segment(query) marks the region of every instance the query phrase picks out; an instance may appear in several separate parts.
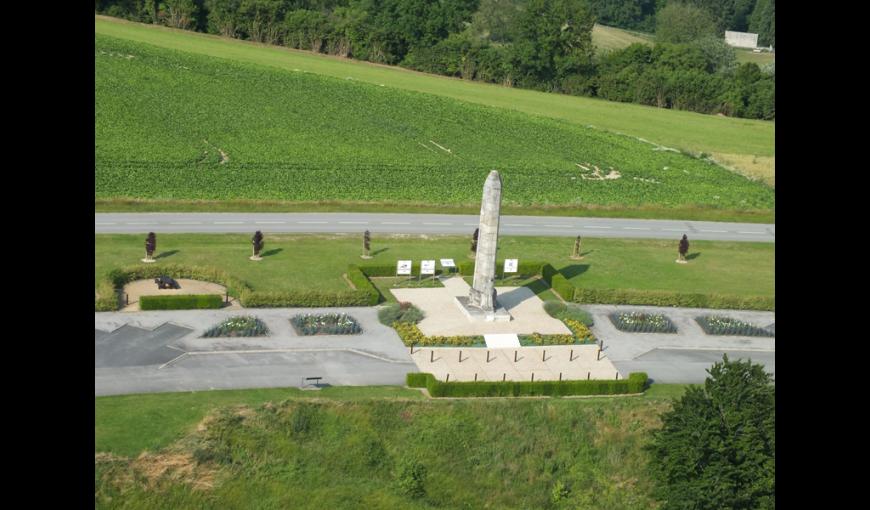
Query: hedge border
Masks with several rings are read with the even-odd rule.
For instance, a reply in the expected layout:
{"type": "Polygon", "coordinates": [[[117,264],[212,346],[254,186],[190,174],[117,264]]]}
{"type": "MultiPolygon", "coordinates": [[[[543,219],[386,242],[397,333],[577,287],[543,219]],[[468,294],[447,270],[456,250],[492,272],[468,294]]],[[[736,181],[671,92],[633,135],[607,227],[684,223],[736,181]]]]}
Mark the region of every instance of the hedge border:
{"type": "Polygon", "coordinates": [[[184,294],[180,295],[149,295],[141,296],[139,301],[140,309],[144,311],[149,310],[179,310],[202,309],[218,309],[223,307],[224,301],[223,296],[216,294],[184,294]]]}
{"type": "Polygon", "coordinates": [[[527,382],[523,381],[489,382],[484,381],[472,382],[444,382],[437,380],[431,373],[407,373],[406,378],[406,385],[411,388],[426,388],[431,397],[490,397],[545,396],[604,395],[640,394],[647,388],[648,376],[643,372],[630,373],[628,379],[618,380],[584,380],[527,382]]]}

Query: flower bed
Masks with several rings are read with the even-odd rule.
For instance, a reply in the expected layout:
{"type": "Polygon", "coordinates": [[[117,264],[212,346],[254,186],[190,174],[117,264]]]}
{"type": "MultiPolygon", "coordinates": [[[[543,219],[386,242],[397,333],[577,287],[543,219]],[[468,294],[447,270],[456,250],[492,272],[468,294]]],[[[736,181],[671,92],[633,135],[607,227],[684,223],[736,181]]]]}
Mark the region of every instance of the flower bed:
{"type": "Polygon", "coordinates": [[[354,318],[346,314],[328,313],[324,314],[312,314],[296,315],[289,320],[298,334],[306,336],[313,335],[345,335],[362,333],[362,329],[354,318]]]}
{"type": "Polygon", "coordinates": [[[709,315],[698,317],[694,320],[699,324],[706,334],[713,335],[730,335],[771,337],[775,336],[773,332],[736,319],[724,316],[709,315]]]}
{"type": "Polygon", "coordinates": [[[265,324],[258,318],[251,316],[239,316],[232,317],[211,328],[204,333],[201,337],[249,337],[266,336],[269,332],[265,324]]]}
{"type": "Polygon", "coordinates": [[[414,323],[402,322],[396,322],[391,325],[396,331],[406,346],[485,346],[485,339],[481,336],[425,336],[414,323]]]}
{"type": "Polygon", "coordinates": [[[676,333],[678,328],[665,316],[661,314],[656,314],[636,312],[619,312],[608,315],[614,326],[621,331],[640,333],[676,333]]]}

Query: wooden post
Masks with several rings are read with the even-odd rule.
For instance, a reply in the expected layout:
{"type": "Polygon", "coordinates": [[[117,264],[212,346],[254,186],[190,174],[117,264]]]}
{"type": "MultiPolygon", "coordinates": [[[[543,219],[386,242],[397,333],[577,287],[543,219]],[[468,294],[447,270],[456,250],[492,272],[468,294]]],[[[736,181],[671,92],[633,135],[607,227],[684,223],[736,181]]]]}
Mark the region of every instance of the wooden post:
{"type": "Polygon", "coordinates": [[[490,358],[489,357],[490,353],[488,350],[486,353],[487,358],[486,361],[488,363],[490,362],[490,358]]]}
{"type": "Polygon", "coordinates": [[[591,372],[587,372],[587,380],[590,380],[591,372]]]}
{"type": "Polygon", "coordinates": [[[545,362],[546,360],[546,350],[544,349],[542,353],[542,362],[545,362]]]}
{"type": "Polygon", "coordinates": [[[459,350],[459,361],[461,364],[462,360],[462,355],[461,357],[462,352],[463,351],[459,350]]]}
{"type": "Polygon", "coordinates": [[[573,361],[573,349],[570,350],[569,361],[573,361]]]}
{"type": "Polygon", "coordinates": [[[559,376],[559,380],[561,383],[562,379],[562,374],[560,371],[559,376]]]}
{"type": "Polygon", "coordinates": [[[475,383],[477,380],[477,373],[475,373],[474,378],[475,383]]]}
{"type": "Polygon", "coordinates": [[[434,350],[431,350],[430,353],[430,363],[434,362],[434,350]]]}
{"type": "Polygon", "coordinates": [[[534,382],[534,374],[532,371],[531,376],[531,382],[534,382]]]}
{"type": "Polygon", "coordinates": [[[124,295],[126,296],[125,301],[126,299],[126,305],[129,305],[129,294],[127,293],[124,295]]]}
{"type": "Polygon", "coordinates": [[[517,352],[515,349],[515,353],[514,362],[517,362],[517,352]]]}
{"type": "Polygon", "coordinates": [[[601,350],[599,347],[599,350],[597,352],[597,361],[600,361],[600,356],[601,350]]]}
{"type": "Polygon", "coordinates": [[[503,382],[507,381],[506,380],[506,373],[503,373],[503,382]]]}
{"type": "Polygon", "coordinates": [[[445,382],[449,382],[449,372],[446,376],[446,378],[445,382]]]}
{"type": "Polygon", "coordinates": [[[616,376],[616,380],[620,379],[619,378],[619,373],[617,370],[616,376]]]}

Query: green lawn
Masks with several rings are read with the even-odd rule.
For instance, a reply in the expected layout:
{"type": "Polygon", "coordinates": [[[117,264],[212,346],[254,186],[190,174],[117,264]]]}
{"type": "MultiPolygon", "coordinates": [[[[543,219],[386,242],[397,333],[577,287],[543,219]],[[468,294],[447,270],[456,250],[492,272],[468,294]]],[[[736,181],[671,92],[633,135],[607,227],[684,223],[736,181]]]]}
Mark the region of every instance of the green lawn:
{"type": "Polygon", "coordinates": [[[630,31],[618,28],[595,24],[592,33],[592,40],[599,52],[603,52],[622,49],[634,43],[653,44],[654,39],[654,35],[630,31]]]}
{"type": "Polygon", "coordinates": [[[647,455],[643,449],[661,414],[684,389],[684,385],[653,385],[646,396],[617,398],[425,401],[419,392],[396,387],[331,388],[316,392],[282,389],[201,392],[100,397],[95,399],[95,508],[356,508],[588,508],[622,510],[655,508],[646,471],[647,455]],[[397,473],[407,460],[424,465],[423,496],[415,500],[397,491],[397,473]],[[556,485],[565,486],[560,504],[553,506],[556,485]]]}
{"type": "Polygon", "coordinates": [[[665,146],[697,152],[774,156],[774,122],[715,116],[579,97],[524,90],[425,74],[394,67],[378,65],[284,48],[270,46],[150,25],[137,24],[95,15],[95,33],[102,34],[179,50],[290,70],[298,69],[307,72],[439,95],[470,102],[564,120],[579,126],[589,125],[646,139],[665,146]]]}
{"type": "Polygon", "coordinates": [[[155,200],[261,201],[392,203],[402,205],[479,206],[480,185],[487,168],[498,168],[505,184],[504,204],[516,208],[574,208],[658,209],[667,218],[671,209],[732,214],[751,213],[773,215],[774,192],[762,183],[754,182],[712,163],[653,147],[634,139],[568,123],[436,96],[213,58],[99,35],[95,36],[95,198],[111,201],[130,197],[155,200]],[[616,175],[612,180],[593,173],[593,166],[616,175]]]}
{"type": "MultiPolygon", "coordinates": [[[[583,238],[583,261],[573,261],[569,259],[574,240],[569,238],[502,236],[499,240],[499,257],[547,261],[563,272],[577,286],[591,288],[670,290],[683,292],[773,296],[775,245],[771,243],[751,243],[692,241],[687,265],[676,264],[677,238],[673,241],[583,238]]],[[[467,261],[470,236],[372,236],[371,247],[374,258],[367,261],[361,260],[362,235],[266,235],[263,261],[250,262],[250,236],[229,234],[159,234],[158,239],[157,262],[216,266],[245,281],[256,290],[285,290],[305,287],[337,290],[348,288],[341,276],[350,264],[394,264],[399,258],[412,260],[450,258],[467,261]]],[[[144,235],[95,234],[95,286],[111,269],[137,264],[143,256],[144,235]]]]}

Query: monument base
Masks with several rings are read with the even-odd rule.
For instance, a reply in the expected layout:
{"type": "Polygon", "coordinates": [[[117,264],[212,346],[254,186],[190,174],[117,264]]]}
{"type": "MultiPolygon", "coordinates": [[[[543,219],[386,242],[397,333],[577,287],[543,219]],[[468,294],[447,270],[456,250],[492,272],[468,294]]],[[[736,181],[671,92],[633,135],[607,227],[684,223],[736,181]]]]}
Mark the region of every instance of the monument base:
{"type": "Polygon", "coordinates": [[[493,322],[507,322],[513,319],[503,306],[499,306],[492,312],[485,311],[480,308],[469,304],[469,298],[466,296],[455,296],[454,300],[457,305],[463,312],[468,319],[472,321],[493,322]]]}
{"type": "Polygon", "coordinates": [[[249,257],[249,260],[256,261],[261,261],[262,259],[262,257],[258,256],[253,256],[249,257]]]}
{"type": "Polygon", "coordinates": [[[156,259],[149,259],[145,258],[147,259],[139,259],[144,263],[152,263],[156,262],[156,259]]]}
{"type": "Polygon", "coordinates": [[[687,262],[686,260],[682,260],[678,259],[674,262],[682,264],[687,264],[687,262]]]}
{"type": "Polygon", "coordinates": [[[372,259],[373,257],[369,255],[361,255],[360,258],[363,259],[372,259]]]}

